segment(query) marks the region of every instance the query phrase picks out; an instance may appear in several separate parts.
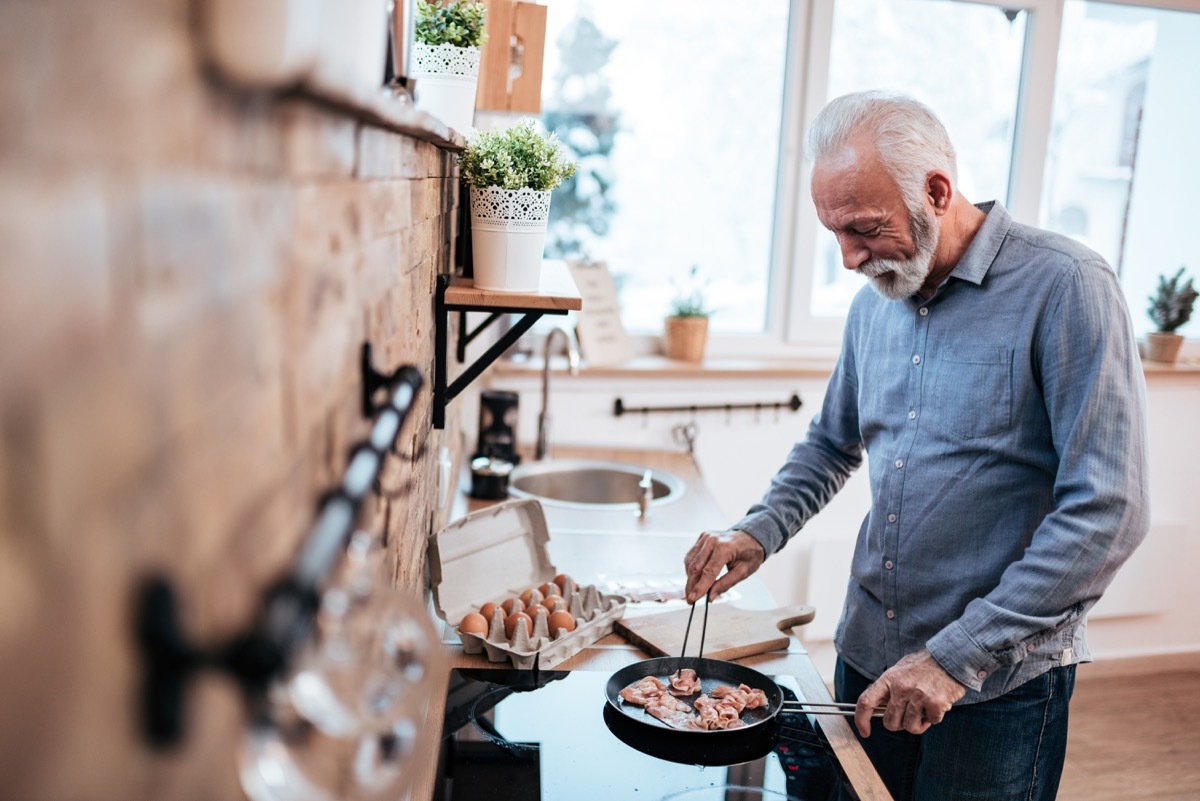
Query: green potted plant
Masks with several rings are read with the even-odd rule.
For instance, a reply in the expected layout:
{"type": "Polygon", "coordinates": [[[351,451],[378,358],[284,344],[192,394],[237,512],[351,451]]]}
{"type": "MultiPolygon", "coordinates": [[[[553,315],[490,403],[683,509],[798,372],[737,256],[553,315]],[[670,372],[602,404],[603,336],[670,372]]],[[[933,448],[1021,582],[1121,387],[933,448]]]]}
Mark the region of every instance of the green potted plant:
{"type": "Polygon", "coordinates": [[[470,0],[453,0],[443,5],[433,0],[416,0],[411,75],[415,80],[415,101],[418,108],[439,117],[450,127],[460,131],[467,131],[473,124],[476,91],[482,46],[486,41],[486,8],[483,3],[470,0]]]}
{"type": "Polygon", "coordinates": [[[1172,363],[1176,360],[1184,337],[1175,331],[1189,321],[1198,293],[1194,288],[1192,278],[1183,281],[1185,269],[1182,265],[1170,279],[1160,274],[1156,291],[1149,298],[1148,313],[1156,328],[1155,332],[1147,334],[1147,360],[1172,363]]]}
{"type": "Polygon", "coordinates": [[[529,292],[538,289],[552,190],[575,173],[576,166],[555,134],[539,130],[533,118],[524,118],[505,129],[484,131],[474,130],[467,136],[467,145],[459,156],[461,174],[470,187],[473,275],[476,288],[500,291],[529,292]]]}
{"type": "Polygon", "coordinates": [[[685,283],[681,284],[674,281],[675,293],[671,301],[670,312],[664,321],[664,354],[671,359],[693,362],[702,362],[706,346],[709,317],[713,310],[708,306],[706,296],[709,282],[700,280],[698,265],[692,265],[685,283]]]}

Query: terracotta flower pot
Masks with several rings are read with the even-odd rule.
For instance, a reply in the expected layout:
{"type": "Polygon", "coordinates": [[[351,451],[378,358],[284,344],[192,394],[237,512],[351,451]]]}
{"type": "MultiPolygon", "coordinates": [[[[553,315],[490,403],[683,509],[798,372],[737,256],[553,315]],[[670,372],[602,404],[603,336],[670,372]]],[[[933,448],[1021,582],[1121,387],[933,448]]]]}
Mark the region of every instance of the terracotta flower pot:
{"type": "Polygon", "coordinates": [[[1175,363],[1184,340],[1182,335],[1173,333],[1151,332],[1146,335],[1146,358],[1151,361],[1167,363],[1175,363]]]}
{"type": "Polygon", "coordinates": [[[664,323],[664,348],[667,358],[698,363],[703,360],[707,337],[708,318],[701,316],[691,316],[689,317],[666,317],[664,323]]]}

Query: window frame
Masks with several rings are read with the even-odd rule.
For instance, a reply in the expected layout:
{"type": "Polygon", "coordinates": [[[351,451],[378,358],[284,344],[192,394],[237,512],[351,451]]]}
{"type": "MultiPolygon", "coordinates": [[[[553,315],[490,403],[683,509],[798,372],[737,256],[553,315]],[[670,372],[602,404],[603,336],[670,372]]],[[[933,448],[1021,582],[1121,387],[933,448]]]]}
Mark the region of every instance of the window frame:
{"type": "MultiPolygon", "coordinates": [[[[804,149],[804,134],[828,99],[827,94],[835,4],[840,0],[791,0],[771,251],[767,288],[767,320],[764,332],[755,334],[710,332],[707,355],[716,358],[833,358],[840,350],[844,316],[816,317],[809,310],[815,242],[819,224],[808,190],[811,163],[804,149]]],[[[947,0],[1029,12],[1015,119],[1007,208],[1015,219],[1037,226],[1040,215],[1054,99],[1065,0],[947,0]]],[[[1108,4],[1200,13],[1200,0],[1091,0],[1108,4]]],[[[633,335],[636,352],[643,354],[656,352],[659,335],[633,335]]],[[[1190,339],[1184,350],[1191,352],[1198,340],[1190,339]]]]}
{"type": "MultiPolygon", "coordinates": [[[[809,310],[813,265],[811,256],[819,225],[808,191],[811,163],[803,149],[803,135],[826,102],[835,0],[793,0],[781,138],[773,256],[767,290],[770,299],[765,343],[757,337],[717,334],[710,339],[710,352],[719,355],[767,355],[814,356],[835,355],[840,347],[844,317],[815,317],[809,310]]],[[[1065,0],[950,0],[956,2],[1022,10],[1029,13],[1017,104],[1007,206],[1014,218],[1036,226],[1040,214],[1057,75],[1058,54],[1065,0]]],[[[1200,0],[1095,0],[1117,5],[1200,12],[1200,0]]]]}

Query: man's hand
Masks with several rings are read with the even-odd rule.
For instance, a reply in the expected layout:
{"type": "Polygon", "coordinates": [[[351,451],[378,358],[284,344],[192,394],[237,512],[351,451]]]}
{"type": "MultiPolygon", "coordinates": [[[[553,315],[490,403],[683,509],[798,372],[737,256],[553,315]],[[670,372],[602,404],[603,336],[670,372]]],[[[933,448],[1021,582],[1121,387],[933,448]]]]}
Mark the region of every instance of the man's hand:
{"type": "Polygon", "coordinates": [[[688,603],[694,603],[707,594],[710,600],[715,598],[753,573],[762,565],[766,557],[763,547],[748,533],[738,530],[721,532],[705,531],[685,556],[684,563],[687,574],[685,596],[688,603]],[[728,568],[727,572],[721,577],[722,568],[728,568]]]}
{"type": "Polygon", "coordinates": [[[870,719],[873,708],[886,705],[886,710],[882,719],[883,725],[890,731],[904,730],[919,735],[941,720],[954,703],[966,694],[967,688],[947,673],[925,648],[905,656],[866,689],[858,699],[855,712],[855,724],[863,738],[870,735],[870,719]]]}

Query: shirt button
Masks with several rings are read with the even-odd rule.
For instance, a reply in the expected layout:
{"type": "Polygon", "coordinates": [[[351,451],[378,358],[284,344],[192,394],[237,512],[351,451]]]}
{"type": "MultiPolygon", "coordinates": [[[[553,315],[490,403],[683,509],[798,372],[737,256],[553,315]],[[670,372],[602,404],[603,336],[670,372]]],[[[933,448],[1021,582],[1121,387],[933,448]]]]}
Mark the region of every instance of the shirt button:
{"type": "Polygon", "coordinates": [[[921,361],[921,357],[918,355],[914,355],[912,358],[912,363],[915,365],[919,365],[921,361]]]}
{"type": "Polygon", "coordinates": [[[929,309],[926,307],[921,307],[918,312],[920,316],[927,316],[929,313],[929,309]]]}
{"type": "Polygon", "coordinates": [[[1033,643],[1031,642],[1027,644],[1027,652],[1033,652],[1036,648],[1037,646],[1033,643]]]}
{"type": "Polygon", "coordinates": [[[898,469],[902,468],[905,462],[901,459],[897,459],[895,462],[895,467],[898,469]]]}
{"type": "Polygon", "coordinates": [[[911,421],[912,420],[916,419],[917,414],[914,410],[910,410],[908,413],[908,417],[911,421]]]}
{"type": "Polygon", "coordinates": [[[888,609],[886,613],[886,617],[889,619],[893,619],[895,618],[895,614],[894,610],[893,610],[888,609]]]}
{"type": "Polygon", "coordinates": [[[888,522],[895,523],[897,519],[897,517],[894,513],[887,516],[888,522]]]}
{"type": "Polygon", "coordinates": [[[894,569],[894,564],[891,560],[887,560],[884,564],[885,569],[890,570],[894,569]]]}
{"type": "Polygon", "coordinates": [[[977,677],[982,680],[987,678],[987,672],[983,670],[981,670],[977,672],[977,677]]]}

